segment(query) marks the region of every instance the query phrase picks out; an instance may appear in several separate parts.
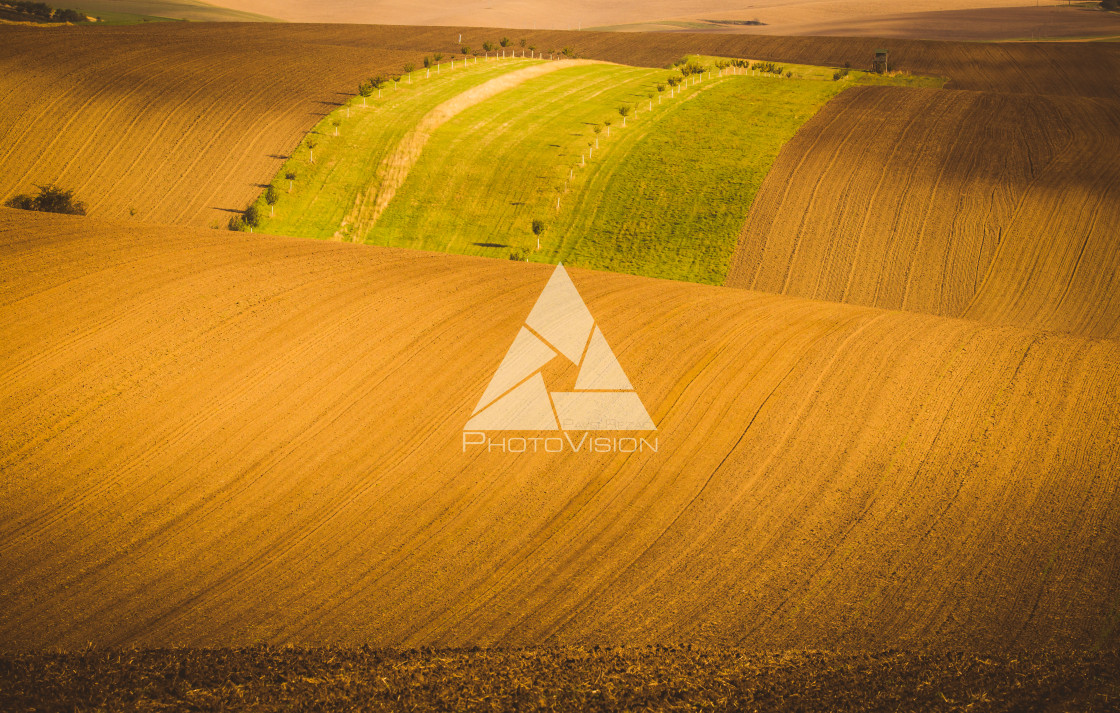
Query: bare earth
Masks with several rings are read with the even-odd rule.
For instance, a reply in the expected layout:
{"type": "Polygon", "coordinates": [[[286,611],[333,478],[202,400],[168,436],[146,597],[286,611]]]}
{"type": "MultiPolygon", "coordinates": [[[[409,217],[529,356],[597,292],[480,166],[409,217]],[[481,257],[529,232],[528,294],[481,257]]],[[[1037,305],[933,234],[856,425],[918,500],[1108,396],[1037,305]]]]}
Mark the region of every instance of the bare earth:
{"type": "Polygon", "coordinates": [[[720,31],[762,32],[768,34],[903,37],[956,40],[1022,38],[1120,34],[1120,16],[1068,5],[1060,0],[920,0],[902,5],[888,0],[757,0],[748,4],[726,0],[661,0],[605,3],[588,0],[560,3],[537,0],[488,0],[484,2],[457,2],[441,0],[419,4],[398,0],[370,3],[359,0],[328,0],[311,4],[297,0],[224,0],[223,5],[299,22],[371,23],[410,25],[479,26],[537,29],[570,29],[633,25],[651,28],[672,29],[687,23],[717,20],[761,21],[763,26],[722,25],[720,31]]]}
{"type": "Polygon", "coordinates": [[[972,318],[995,323],[1065,331],[1101,338],[1120,338],[1120,256],[1116,239],[1120,226],[1120,102],[1088,99],[868,86],[843,93],[806,124],[783,150],[754,203],[727,278],[728,285],[819,299],[972,318]]]}
{"type": "Polygon", "coordinates": [[[142,227],[3,209],[0,216],[0,464],[5,477],[0,507],[0,648],[277,644],[489,645],[689,642],[766,649],[1115,647],[1120,575],[1120,342],[714,287],[573,270],[572,277],[657,425],[658,452],[635,454],[462,452],[461,433],[473,406],[552,271],[548,266],[186,228],[142,227]]]}
{"type": "Polygon", "coordinates": [[[574,711],[718,710],[805,713],[924,711],[1013,712],[1036,710],[1110,713],[1120,695],[1120,655],[1112,653],[1020,653],[1013,656],[892,651],[856,654],[809,651],[765,654],[739,649],[703,649],[690,646],[427,650],[254,647],[240,649],[49,653],[0,658],[0,707],[7,711],[89,710],[340,711],[574,711]]]}
{"type": "MultiPolygon", "coordinates": [[[[571,46],[583,57],[662,68],[689,52],[864,68],[882,40],[857,38],[796,38],[725,34],[560,32],[432,28],[259,24],[162,23],[146,26],[96,29],[0,27],[0,201],[51,181],[74,189],[95,216],[219,228],[256,198],[306,132],[371,73],[395,71],[431,52],[457,53],[459,36],[476,48],[505,34],[525,39],[543,49],[571,46]]],[[[896,40],[889,43],[893,67],[948,77],[953,88],[1034,94],[1120,98],[1120,44],[980,44],[896,40]]]]}

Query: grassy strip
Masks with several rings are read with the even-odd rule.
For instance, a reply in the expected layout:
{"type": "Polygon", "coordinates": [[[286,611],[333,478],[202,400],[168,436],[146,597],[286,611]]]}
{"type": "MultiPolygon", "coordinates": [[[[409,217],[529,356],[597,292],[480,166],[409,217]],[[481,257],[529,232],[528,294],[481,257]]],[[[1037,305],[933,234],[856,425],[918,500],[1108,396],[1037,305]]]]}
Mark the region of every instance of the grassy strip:
{"type": "Polygon", "coordinates": [[[260,227],[262,232],[316,238],[328,238],[333,236],[360,193],[373,178],[373,172],[385,156],[422,117],[443,102],[471,88],[503,74],[528,66],[533,61],[477,62],[464,65],[460,58],[453,71],[448,63],[429,74],[421,67],[397,84],[392,82],[371,98],[352,97],[323,118],[308,136],[316,142],[315,150],[308,149],[308,141],[302,142],[271,183],[282,196],[273,218],[262,201],[257,207],[265,217],[260,227]],[[297,178],[290,182],[284,176],[293,172],[297,178]],[[334,121],[339,121],[336,137],[334,121]]]}
{"type": "MultiPolygon", "coordinates": [[[[676,72],[607,64],[573,66],[527,81],[460,112],[436,130],[376,224],[363,234],[343,236],[373,244],[581,266],[721,285],[751,203],[783,144],[830,98],[855,82],[939,86],[942,79],[876,75],[800,65],[783,65],[781,75],[743,68],[693,76],[677,91],[664,84],[676,72]],[[625,125],[619,107],[631,109],[625,125]]],[[[316,162],[311,165],[305,143],[273,183],[282,194],[276,218],[263,221],[262,231],[318,238],[331,238],[384,157],[429,110],[458,93],[527,62],[488,62],[473,64],[440,79],[388,89],[369,109],[337,109],[316,127],[316,162]],[[288,168],[301,172],[290,197],[283,176],[288,168]],[[333,136],[333,122],[339,121],[340,137],[333,136]]],[[[712,66],[717,58],[691,56],[686,61],[712,66]]]]}

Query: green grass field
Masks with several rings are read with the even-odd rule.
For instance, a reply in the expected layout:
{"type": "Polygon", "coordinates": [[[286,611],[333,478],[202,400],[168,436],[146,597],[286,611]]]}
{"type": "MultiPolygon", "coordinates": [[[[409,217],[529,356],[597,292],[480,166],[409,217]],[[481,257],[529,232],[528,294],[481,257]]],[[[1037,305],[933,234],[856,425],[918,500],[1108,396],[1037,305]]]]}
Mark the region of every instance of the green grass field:
{"type": "MultiPolygon", "coordinates": [[[[320,238],[335,237],[381,245],[566,264],[720,285],[752,201],[783,144],[830,98],[865,77],[857,72],[833,82],[833,68],[790,66],[793,78],[725,72],[690,80],[688,88],[658,92],[656,86],[675,72],[600,63],[568,66],[528,80],[464,109],[434,130],[386,208],[372,225],[342,225],[361,194],[378,181],[377,168],[425,114],[445,100],[504,73],[532,63],[490,61],[386,90],[368,109],[340,108],[318,125],[314,165],[302,144],[273,183],[281,193],[275,217],[263,220],[262,232],[320,238]],[[534,219],[545,223],[539,249],[531,227],[534,219]],[[298,174],[290,194],[284,175],[290,169],[298,174]],[[632,107],[625,128],[617,108],[632,107]],[[333,136],[335,118],[341,121],[338,138],[333,136]]],[[[874,81],[910,84],[936,80],[878,77],[874,81]]]]}
{"type": "Polygon", "coordinates": [[[269,233],[317,238],[330,238],[336,233],[361,192],[375,179],[374,171],[383,159],[421,118],[441,103],[489,80],[540,61],[477,62],[465,65],[458,58],[454,70],[447,64],[427,77],[423,68],[413,72],[411,82],[406,75],[399,84],[392,83],[365,101],[360,97],[351,98],[345,106],[333,111],[313,129],[315,163],[308,162],[311,153],[303,142],[278,174],[273,183],[283,194],[274,218],[266,221],[260,229],[269,233]],[[290,170],[298,175],[289,194],[289,183],[284,177],[290,170]],[[333,121],[341,121],[336,137],[333,121]]]}

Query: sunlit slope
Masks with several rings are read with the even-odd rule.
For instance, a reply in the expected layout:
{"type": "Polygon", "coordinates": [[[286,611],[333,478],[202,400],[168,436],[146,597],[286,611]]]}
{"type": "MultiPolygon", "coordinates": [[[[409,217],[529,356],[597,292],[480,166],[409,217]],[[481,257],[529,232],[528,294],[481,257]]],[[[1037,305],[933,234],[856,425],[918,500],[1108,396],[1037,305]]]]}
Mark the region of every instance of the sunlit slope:
{"type": "Polygon", "coordinates": [[[0,201],[52,181],[74,192],[92,215],[218,227],[253,200],[307,130],[369,75],[400,69],[407,61],[419,62],[420,53],[380,49],[373,45],[340,46],[325,31],[315,35],[254,32],[241,25],[223,23],[179,30],[184,23],[158,23],[150,26],[73,29],[0,28],[0,201]]]}
{"type": "Polygon", "coordinates": [[[756,200],[732,262],[727,285],[827,300],[917,311],[1101,337],[1120,337],[1120,302],[1117,273],[1120,254],[1120,104],[1099,100],[891,88],[857,88],[840,96],[806,124],[781,153],[756,200]]]}
{"type": "MultiPolygon", "coordinates": [[[[458,53],[463,44],[475,49],[505,37],[548,51],[570,47],[582,57],[661,68],[688,53],[864,68],[883,41],[874,39],[756,37],[740,35],[669,33],[653,34],[502,30],[498,29],[256,23],[146,23],[127,27],[0,28],[0,201],[52,180],[74,190],[96,216],[223,227],[234,210],[244,210],[276,172],[302,136],[371,74],[394,72],[428,52],[458,53]]],[[[887,42],[894,68],[949,77],[957,88],[1120,98],[1120,46],[1108,43],[1079,44],[1001,45],[894,40],[887,42]]]]}
{"type": "Polygon", "coordinates": [[[549,266],[203,230],[140,227],[0,210],[0,470],[4,475],[0,512],[0,647],[281,642],[413,644],[736,642],[759,648],[935,646],[949,648],[1115,644],[1120,577],[1120,449],[1120,344],[721,288],[575,270],[572,278],[658,427],[658,453],[515,454],[461,450],[461,428],[552,271],[549,266]]]}
{"type": "MultiPolygon", "coordinates": [[[[531,80],[466,109],[435,131],[377,223],[359,237],[370,243],[508,258],[511,251],[524,250],[530,260],[713,283],[722,282],[749,205],[781,146],[812,113],[843,88],[842,83],[733,75],[713,76],[676,92],[656,92],[668,72],[594,63],[565,69],[531,80]],[[546,226],[538,241],[531,229],[534,219],[546,226]],[[623,104],[633,110],[625,125],[617,110],[623,104]]],[[[295,235],[302,234],[298,214],[288,221],[295,235]]],[[[270,220],[262,228],[274,233],[270,220]]]]}
{"type": "MultiPolygon", "coordinates": [[[[282,194],[277,212],[272,210],[261,226],[264,232],[304,237],[354,239],[356,233],[368,230],[369,212],[377,199],[377,187],[386,180],[396,149],[408,134],[450,101],[494,80],[538,64],[532,61],[474,62],[467,64],[460,60],[457,67],[428,71],[422,68],[402,77],[401,83],[390,82],[381,92],[366,99],[355,98],[348,109],[337,109],[317,125],[313,139],[317,140],[314,164],[306,144],[298,148],[275,176],[273,183],[282,194]],[[295,181],[287,180],[288,171],[295,174],[295,181]],[[335,119],[341,123],[337,128],[332,125],[335,119]]],[[[262,210],[270,210],[263,201],[258,201],[262,210]]]]}

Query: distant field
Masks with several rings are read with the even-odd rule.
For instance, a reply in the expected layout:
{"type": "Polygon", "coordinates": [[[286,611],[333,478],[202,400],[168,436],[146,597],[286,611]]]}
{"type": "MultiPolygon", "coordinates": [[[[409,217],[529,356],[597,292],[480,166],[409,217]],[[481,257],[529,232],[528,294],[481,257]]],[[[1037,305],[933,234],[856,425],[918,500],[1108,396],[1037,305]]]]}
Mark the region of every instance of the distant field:
{"type": "MultiPolygon", "coordinates": [[[[371,75],[395,70],[432,52],[457,53],[459,32],[450,28],[296,24],[160,22],[119,28],[0,26],[0,96],[0,202],[48,181],[74,188],[94,216],[220,227],[257,197],[304,135],[340,102],[353,96],[358,82],[371,75]]],[[[949,88],[1120,99],[1120,47],[1113,43],[1029,45],[896,41],[890,41],[892,67],[911,73],[949,77],[949,88]]],[[[463,43],[477,48],[504,35],[544,48],[571,46],[583,57],[649,67],[665,67],[685,54],[697,53],[826,66],[867,67],[879,40],[854,38],[790,38],[742,35],[671,33],[652,34],[462,29],[463,43]]]]}
{"type": "Polygon", "coordinates": [[[243,11],[195,0],[73,0],[72,4],[67,4],[65,0],[57,0],[56,4],[81,10],[92,17],[99,17],[107,24],[133,24],[158,21],[183,20],[209,22],[278,22],[273,18],[259,13],[243,11]]]}
{"type": "MultiPolygon", "coordinates": [[[[503,72],[509,62],[461,65],[459,69],[383,90],[382,99],[351,100],[315,127],[316,161],[310,164],[306,143],[280,171],[272,184],[281,193],[274,218],[262,222],[261,232],[308,237],[334,237],[368,243],[507,258],[515,251],[528,259],[717,284],[723,282],[734,245],[755,194],[782,145],[823,103],[849,85],[869,80],[860,72],[834,82],[834,69],[784,64],[792,79],[750,70],[712,72],[675,91],[665,82],[672,72],[605,64],[575,66],[534,78],[466,107],[436,127],[399,187],[383,188],[397,143],[436,105],[503,72]],[[545,223],[539,250],[531,227],[534,219],[545,223]],[[366,205],[381,199],[388,202],[373,220],[366,205]],[[624,106],[634,110],[624,127],[618,108],[624,106]],[[296,174],[289,194],[288,172],[296,174]]],[[[939,80],[905,77],[876,77],[874,81],[941,85],[939,80]]],[[[690,57],[712,68],[718,58],[690,57]]],[[[273,212],[260,199],[256,208],[267,216],[273,212]]]]}
{"type": "Polygon", "coordinates": [[[1056,37],[1116,33],[1120,28],[1120,17],[1084,7],[1090,3],[1070,3],[1063,0],[912,0],[902,5],[875,0],[755,0],[748,4],[731,0],[658,0],[607,3],[585,0],[558,3],[547,0],[521,0],[514,2],[467,0],[432,0],[421,4],[400,0],[381,0],[375,4],[356,0],[322,0],[312,3],[295,0],[221,0],[232,7],[302,22],[382,23],[441,26],[547,28],[567,30],[610,29],[667,31],[698,30],[759,33],[772,35],[894,37],[923,38],[941,40],[987,40],[1026,37],[1056,37]],[[756,21],[758,25],[741,24],[756,21]]]}

